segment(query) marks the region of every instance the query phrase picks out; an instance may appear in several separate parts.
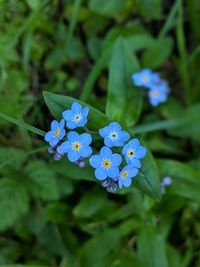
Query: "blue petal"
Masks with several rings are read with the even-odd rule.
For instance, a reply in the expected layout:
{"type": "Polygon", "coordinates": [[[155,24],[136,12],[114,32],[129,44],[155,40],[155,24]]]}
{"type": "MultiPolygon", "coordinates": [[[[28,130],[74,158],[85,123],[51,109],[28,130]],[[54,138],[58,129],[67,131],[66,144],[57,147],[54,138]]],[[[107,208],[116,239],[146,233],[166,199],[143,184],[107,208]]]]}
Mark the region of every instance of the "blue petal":
{"type": "Polygon", "coordinates": [[[73,162],[77,161],[80,157],[80,155],[77,151],[71,150],[68,152],[68,157],[69,161],[73,162]]]}
{"type": "Polygon", "coordinates": [[[100,129],[99,132],[100,136],[104,137],[108,135],[110,131],[110,130],[108,126],[105,127],[100,129]]]}
{"type": "Polygon", "coordinates": [[[124,142],[122,140],[118,139],[119,140],[114,140],[113,143],[114,146],[118,147],[122,147],[124,144],[124,142]]]}
{"type": "Polygon", "coordinates": [[[65,129],[63,129],[60,134],[59,137],[60,140],[63,139],[63,138],[65,135],[66,134],[65,129]]]}
{"type": "Polygon", "coordinates": [[[48,142],[53,139],[54,135],[54,132],[52,131],[50,131],[46,133],[44,138],[46,142],[47,141],[48,142]]]}
{"type": "Polygon", "coordinates": [[[130,160],[131,165],[137,168],[141,168],[141,163],[139,159],[134,158],[130,160]]]}
{"type": "Polygon", "coordinates": [[[112,156],[112,152],[111,149],[105,146],[103,147],[102,147],[100,151],[100,155],[103,157],[111,157],[112,156]]]}
{"type": "Polygon", "coordinates": [[[113,148],[113,142],[109,137],[105,137],[104,142],[105,145],[111,148],[112,146],[113,148]]]}
{"type": "Polygon", "coordinates": [[[79,139],[82,144],[87,145],[91,144],[92,140],[92,136],[91,135],[87,133],[84,133],[80,135],[79,139]]]}
{"type": "Polygon", "coordinates": [[[73,120],[68,120],[67,123],[67,127],[70,129],[76,129],[74,128],[78,127],[77,122],[71,121],[73,120]]]}
{"type": "Polygon", "coordinates": [[[59,150],[64,153],[67,153],[71,148],[71,143],[68,141],[63,142],[59,147],[59,150]]]}
{"type": "Polygon", "coordinates": [[[127,144],[123,147],[122,152],[122,154],[125,155],[127,154],[127,150],[129,149],[129,145],[127,144]]]}
{"type": "Polygon", "coordinates": [[[77,127],[82,127],[86,125],[87,121],[88,120],[84,118],[82,119],[77,123],[77,127]]]}
{"type": "Polygon", "coordinates": [[[78,133],[74,131],[70,131],[67,136],[68,140],[71,142],[79,141],[79,134],[78,133]]]}
{"type": "Polygon", "coordinates": [[[102,162],[102,157],[99,155],[94,155],[89,159],[90,165],[94,168],[96,168],[100,166],[102,162]]]}
{"type": "Polygon", "coordinates": [[[121,189],[123,184],[122,185],[122,180],[123,179],[119,178],[118,183],[119,188],[121,189]]]}
{"type": "Polygon", "coordinates": [[[58,137],[56,137],[52,139],[49,143],[52,147],[57,145],[59,141],[60,141],[58,137]]]}
{"type": "Polygon", "coordinates": [[[82,107],[78,102],[74,102],[71,107],[72,112],[75,113],[81,113],[82,111],[82,107]]]}
{"type": "Polygon", "coordinates": [[[88,157],[92,154],[92,150],[90,146],[85,146],[87,147],[83,147],[80,151],[80,156],[84,158],[88,157]]]}
{"type": "Polygon", "coordinates": [[[129,187],[131,185],[132,181],[132,179],[128,178],[124,178],[123,180],[123,184],[125,187],[129,187]]]}
{"type": "Polygon", "coordinates": [[[62,113],[63,118],[67,121],[72,120],[73,116],[73,114],[71,110],[67,110],[62,113]]]}
{"type": "Polygon", "coordinates": [[[53,130],[53,131],[57,129],[58,127],[59,129],[59,123],[55,120],[54,119],[51,123],[51,130],[53,130]]]}
{"type": "Polygon", "coordinates": [[[84,107],[86,108],[83,108],[82,114],[84,118],[86,118],[89,112],[89,108],[88,107],[84,107]]]}
{"type": "Polygon", "coordinates": [[[109,124],[109,127],[113,130],[120,131],[121,129],[121,125],[120,127],[119,123],[115,122],[113,122],[109,124]]]}
{"type": "Polygon", "coordinates": [[[127,167],[128,172],[128,176],[131,178],[135,177],[138,173],[138,169],[133,167],[134,166],[129,165],[125,167],[124,169],[127,167]]]}
{"type": "Polygon", "coordinates": [[[110,167],[107,171],[108,176],[112,178],[116,178],[119,174],[119,168],[117,167],[110,167]]]}
{"type": "Polygon", "coordinates": [[[119,166],[121,164],[122,160],[122,158],[120,154],[115,153],[115,154],[112,155],[112,162],[113,166],[119,166]]]}
{"type": "Polygon", "coordinates": [[[138,139],[137,138],[133,138],[135,139],[130,140],[128,144],[129,146],[130,147],[135,148],[141,145],[140,144],[140,143],[138,139]]]}
{"type": "Polygon", "coordinates": [[[62,119],[59,124],[60,131],[61,130],[64,128],[65,123],[64,119],[62,119]]]}
{"type": "Polygon", "coordinates": [[[98,167],[95,171],[95,175],[98,180],[103,180],[107,178],[107,174],[105,169],[101,167],[98,167]]]}
{"type": "Polygon", "coordinates": [[[135,150],[135,157],[139,159],[143,158],[146,154],[147,153],[147,149],[145,147],[141,146],[139,148],[135,150]]]}
{"type": "Polygon", "coordinates": [[[121,131],[119,134],[119,138],[123,140],[125,142],[130,138],[130,134],[129,133],[125,131],[121,131]]]}

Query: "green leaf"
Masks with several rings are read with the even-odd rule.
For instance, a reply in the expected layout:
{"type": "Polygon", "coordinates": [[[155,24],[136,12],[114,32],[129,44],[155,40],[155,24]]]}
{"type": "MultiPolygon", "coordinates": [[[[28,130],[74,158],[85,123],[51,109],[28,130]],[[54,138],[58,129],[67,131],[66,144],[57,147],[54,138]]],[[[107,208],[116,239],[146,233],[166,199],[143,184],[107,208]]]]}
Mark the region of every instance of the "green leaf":
{"type": "Polygon", "coordinates": [[[89,105],[78,100],[74,98],[66,96],[55,94],[48,92],[43,92],[44,99],[50,111],[55,118],[59,120],[62,118],[62,112],[70,108],[73,102],[79,102],[83,107],[88,106],[90,109],[89,113],[88,118],[87,128],[91,130],[96,130],[104,126],[109,123],[109,121],[107,117],[103,113],[89,105]]]}
{"type": "Polygon", "coordinates": [[[164,37],[156,40],[156,42],[144,52],[142,60],[142,64],[143,66],[147,66],[154,69],[155,68],[157,68],[164,64],[170,55],[172,51],[173,46],[172,39],[168,37],[164,37]]]}
{"type": "Polygon", "coordinates": [[[44,131],[41,130],[28,124],[18,120],[12,117],[1,112],[0,113],[0,118],[2,118],[12,123],[16,124],[16,125],[25,129],[39,135],[44,136],[45,132],[44,134],[44,131]]]}
{"type": "Polygon", "coordinates": [[[58,199],[59,195],[58,185],[56,181],[54,172],[53,172],[49,166],[45,165],[45,163],[41,161],[37,160],[39,161],[33,161],[28,164],[25,169],[26,172],[28,176],[27,184],[31,193],[36,197],[38,197],[44,200],[54,200],[58,199]]]}
{"type": "Polygon", "coordinates": [[[147,225],[143,226],[142,230],[138,237],[138,257],[144,264],[144,266],[153,267],[168,267],[168,265],[165,248],[165,242],[163,238],[153,226],[146,224],[147,225]]]}
{"type": "Polygon", "coordinates": [[[136,58],[130,50],[126,42],[123,38],[118,38],[114,46],[112,57],[110,64],[109,73],[109,84],[106,111],[107,116],[111,119],[124,123],[128,126],[134,124],[138,117],[141,110],[142,98],[141,91],[133,87],[131,79],[132,74],[139,69],[139,64],[136,58]]]}
{"type": "Polygon", "coordinates": [[[0,230],[4,230],[9,227],[13,225],[18,219],[28,211],[28,195],[26,190],[23,184],[19,182],[19,180],[3,178],[0,182],[0,212],[1,216],[0,225],[0,230]]]}
{"type": "Polygon", "coordinates": [[[157,160],[157,165],[158,163],[159,170],[161,177],[170,176],[172,179],[172,184],[170,187],[170,191],[174,192],[175,194],[199,201],[200,199],[200,193],[199,195],[200,187],[200,174],[192,168],[189,166],[180,162],[173,160],[157,160]]]}
{"type": "MultiPolygon", "coordinates": [[[[156,200],[160,200],[161,196],[160,180],[159,179],[157,167],[154,159],[149,149],[147,149],[147,153],[145,157],[141,160],[142,164],[142,167],[138,174],[136,178],[133,179],[133,184],[139,189],[143,192],[151,197],[155,198],[156,200]]],[[[144,145],[146,148],[146,145],[145,144],[141,144],[144,145]]]]}
{"type": "Polygon", "coordinates": [[[110,1],[104,0],[90,0],[89,4],[89,8],[93,11],[99,14],[111,17],[116,15],[123,7],[126,1],[124,0],[108,0],[110,1]]]}

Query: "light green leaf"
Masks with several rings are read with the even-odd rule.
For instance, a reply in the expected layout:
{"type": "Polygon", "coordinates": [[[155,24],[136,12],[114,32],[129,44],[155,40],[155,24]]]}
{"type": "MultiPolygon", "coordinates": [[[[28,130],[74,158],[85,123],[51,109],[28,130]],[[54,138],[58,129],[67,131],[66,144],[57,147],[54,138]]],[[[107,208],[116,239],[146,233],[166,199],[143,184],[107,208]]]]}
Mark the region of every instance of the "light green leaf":
{"type": "Polygon", "coordinates": [[[111,119],[124,123],[128,126],[133,125],[137,119],[139,115],[141,110],[142,98],[141,91],[133,87],[131,79],[132,74],[139,69],[139,64],[136,58],[130,50],[130,49],[126,42],[123,38],[118,38],[114,46],[112,57],[110,64],[109,73],[109,84],[107,100],[106,111],[107,116],[111,119]]]}
{"type": "Polygon", "coordinates": [[[126,2],[125,0],[108,0],[110,1],[104,0],[90,0],[89,4],[89,8],[93,11],[99,14],[107,16],[111,16],[111,17],[116,15],[123,7],[126,2]]]}
{"type": "Polygon", "coordinates": [[[189,166],[180,162],[174,160],[170,160],[166,159],[167,160],[157,160],[157,162],[159,170],[161,177],[170,176],[172,179],[172,184],[169,189],[178,195],[182,196],[195,200],[199,201],[200,199],[200,174],[192,168],[189,166]]]}
{"type": "Polygon", "coordinates": [[[59,195],[58,184],[57,184],[55,175],[53,171],[43,162],[38,160],[39,161],[33,161],[28,164],[25,169],[26,172],[28,176],[27,183],[30,192],[36,197],[38,197],[44,200],[54,200],[58,199],[59,195]]]}
{"type": "Polygon", "coordinates": [[[155,68],[157,68],[164,64],[170,55],[172,51],[173,45],[172,39],[168,37],[164,37],[156,40],[156,42],[144,52],[142,60],[142,64],[143,66],[147,66],[154,69],[155,68]]]}
{"type": "Polygon", "coordinates": [[[70,108],[73,102],[79,102],[83,107],[88,106],[90,109],[88,117],[87,129],[96,130],[104,126],[109,123],[109,121],[107,117],[103,113],[89,105],[78,100],[74,98],[66,96],[54,94],[49,92],[43,92],[44,100],[53,116],[57,119],[61,119],[62,117],[62,112],[70,108]]]}
{"type": "Polygon", "coordinates": [[[26,190],[24,186],[19,180],[3,178],[0,182],[0,212],[1,216],[0,225],[0,230],[4,230],[9,227],[13,225],[18,219],[28,211],[28,195],[26,190]]]}
{"type": "Polygon", "coordinates": [[[146,224],[146,225],[142,227],[142,230],[138,237],[138,257],[144,264],[144,266],[153,267],[168,267],[168,265],[165,248],[165,242],[163,238],[153,226],[146,224]]]}

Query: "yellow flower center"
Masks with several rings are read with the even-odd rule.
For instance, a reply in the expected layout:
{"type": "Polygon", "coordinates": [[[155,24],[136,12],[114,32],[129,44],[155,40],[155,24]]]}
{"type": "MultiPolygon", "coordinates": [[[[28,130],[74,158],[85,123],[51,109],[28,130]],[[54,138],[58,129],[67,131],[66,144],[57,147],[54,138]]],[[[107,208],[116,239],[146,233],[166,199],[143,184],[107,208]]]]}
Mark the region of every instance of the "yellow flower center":
{"type": "Polygon", "coordinates": [[[152,97],[157,97],[158,95],[158,91],[157,90],[153,90],[152,95],[154,96],[152,97]]]}
{"type": "Polygon", "coordinates": [[[128,157],[132,158],[134,155],[134,151],[131,149],[129,149],[127,155],[128,153],[128,157]]]}
{"type": "Polygon", "coordinates": [[[149,77],[148,76],[144,76],[140,79],[144,82],[148,82],[149,81],[149,77]]]}
{"type": "Polygon", "coordinates": [[[128,171],[124,171],[121,175],[123,179],[124,178],[128,176],[128,171]]]}
{"type": "Polygon", "coordinates": [[[80,150],[81,146],[82,145],[78,142],[74,142],[76,143],[73,143],[72,148],[73,146],[73,150],[78,151],[80,150]]]}
{"type": "Polygon", "coordinates": [[[54,132],[54,136],[57,137],[60,135],[60,129],[56,129],[54,132]]]}
{"type": "Polygon", "coordinates": [[[79,114],[75,114],[74,116],[74,120],[75,122],[79,122],[82,118],[83,117],[79,114]]]}
{"type": "Polygon", "coordinates": [[[103,164],[103,167],[107,169],[110,168],[111,164],[110,160],[104,160],[102,166],[103,164]]]}

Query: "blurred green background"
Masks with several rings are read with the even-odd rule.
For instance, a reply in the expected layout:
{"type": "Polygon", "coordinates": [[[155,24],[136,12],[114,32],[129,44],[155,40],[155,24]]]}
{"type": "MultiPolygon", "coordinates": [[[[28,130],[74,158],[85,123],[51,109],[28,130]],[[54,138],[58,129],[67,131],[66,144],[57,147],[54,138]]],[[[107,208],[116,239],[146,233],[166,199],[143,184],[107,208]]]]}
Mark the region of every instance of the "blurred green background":
{"type": "Polygon", "coordinates": [[[42,94],[42,90],[75,97],[82,100],[104,112],[106,100],[109,74],[108,69],[114,44],[118,37],[123,37],[131,50],[137,57],[141,68],[147,67],[159,72],[170,83],[171,91],[168,102],[155,108],[151,107],[146,97],[137,107],[133,131],[144,139],[155,157],[161,181],[166,176],[172,177],[172,185],[166,188],[161,201],[156,201],[143,194],[133,186],[116,194],[108,194],[93,177],[91,168],[87,167],[81,170],[63,160],[55,162],[47,152],[48,147],[41,137],[16,126],[0,118],[0,266],[20,264],[25,265],[71,267],[191,267],[200,267],[200,111],[200,4],[198,0],[177,1],[145,0],[0,0],[0,111],[48,132],[52,117],[45,104],[42,94]]]}

